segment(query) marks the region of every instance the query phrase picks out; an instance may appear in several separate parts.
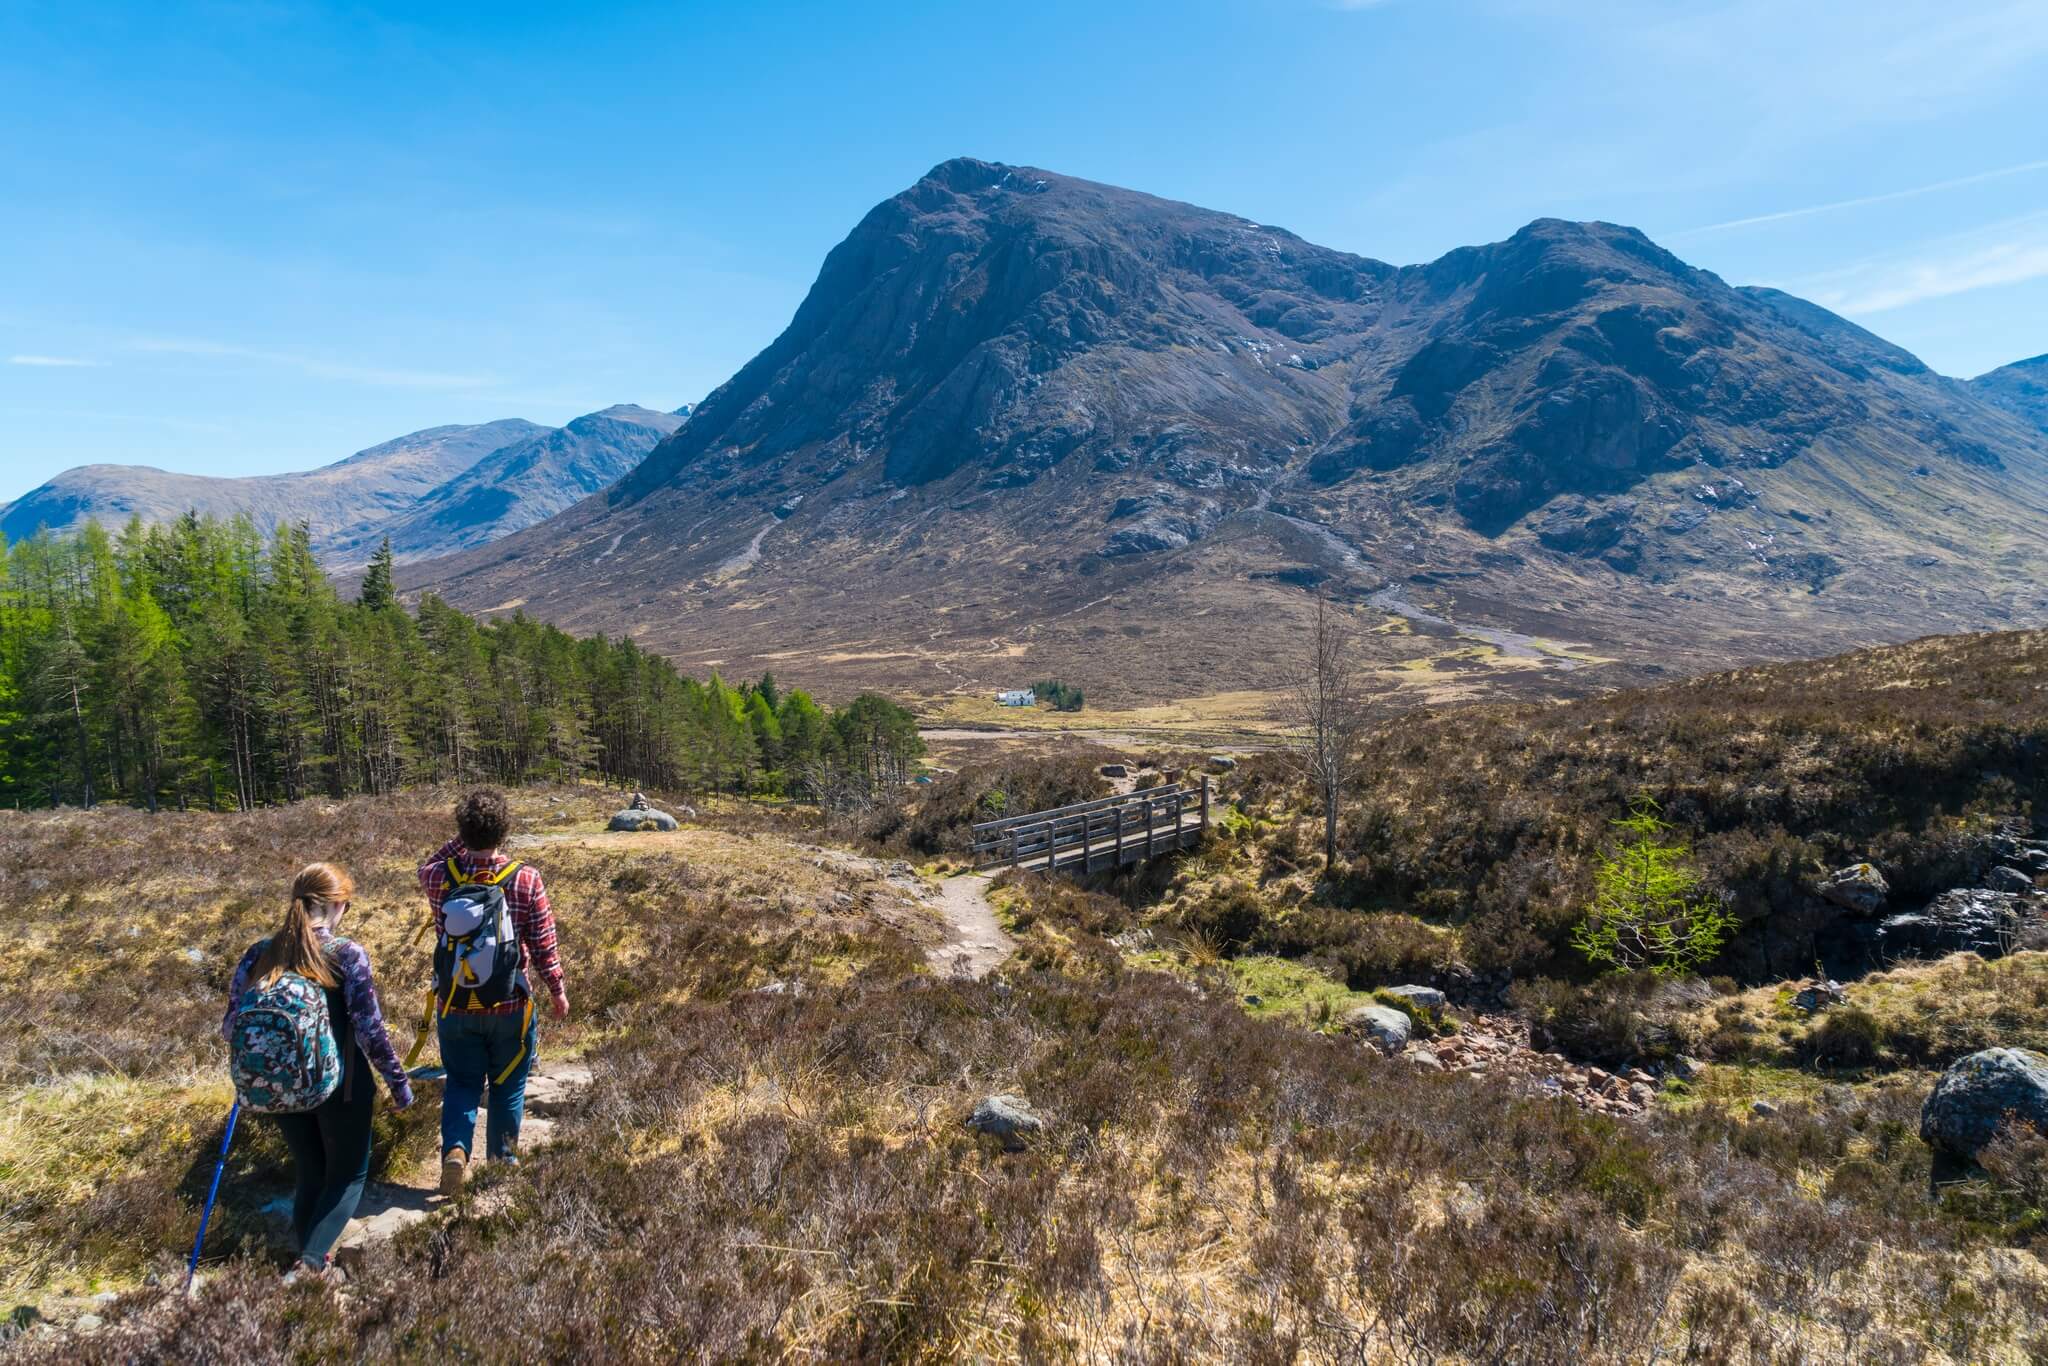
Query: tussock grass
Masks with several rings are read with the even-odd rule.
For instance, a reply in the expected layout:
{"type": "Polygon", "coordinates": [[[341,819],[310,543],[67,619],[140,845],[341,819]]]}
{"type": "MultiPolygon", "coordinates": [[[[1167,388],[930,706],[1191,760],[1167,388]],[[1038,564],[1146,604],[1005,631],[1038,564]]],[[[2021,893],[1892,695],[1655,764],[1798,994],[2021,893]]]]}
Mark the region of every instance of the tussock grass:
{"type": "Polygon", "coordinates": [[[1850,1069],[1878,1066],[1939,1070],[1964,1055],[1998,1045],[2048,1052],[2048,953],[2029,951],[1990,961],[1965,953],[1930,962],[1907,962],[1846,984],[1847,1003],[1810,1016],[1791,1006],[1792,989],[1781,985],[1758,987],[1689,1014],[1681,1026],[1705,1056],[1793,1065],[1810,1062],[1850,1069]]]}
{"type": "MultiPolygon", "coordinates": [[[[195,1305],[164,1301],[140,1324],[65,1348],[89,1361],[142,1353],[238,1360],[270,1355],[489,1356],[493,1340],[546,1356],[801,1355],[834,1359],[1093,1358],[1133,1345],[1180,1358],[1636,1360],[1692,1342],[1699,1360],[1804,1351],[1859,1360],[2019,1360],[2048,1302],[2039,1266],[1988,1256],[1981,1233],[1924,1200],[1925,1151],[1907,1137],[1910,1097],[1859,1097],[1836,1109],[1793,1101],[1770,1127],[1702,1108],[1642,1128],[1450,1077],[1427,1077],[1150,972],[1112,969],[1096,980],[1020,968],[1002,990],[930,979],[883,943],[843,986],[674,1006],[643,1002],[594,1053],[592,1105],[501,1191],[505,1203],[403,1241],[351,1289],[352,1304],[334,1317],[260,1282],[228,1276],[195,1305]],[[1006,1154],[959,1123],[974,1096],[999,1089],[1035,1098],[1052,1127],[1021,1153],[1006,1154]],[[448,1313],[432,1284],[523,1284],[491,1325],[448,1313]]],[[[747,959],[763,948],[757,932],[714,935],[700,950],[747,959]]]]}
{"type": "MultiPolygon", "coordinates": [[[[2005,1256],[2015,1224],[1926,1196],[1929,1166],[1910,1089],[1866,1086],[1787,1096],[1769,1124],[1715,1103],[1662,1108],[1646,1123],[1622,1122],[1461,1075],[1427,1075],[1276,1013],[1247,1015],[1237,977],[1211,966],[1196,977],[1135,968],[1107,938],[1135,926],[1124,900],[1028,875],[1005,884],[1026,948],[994,983],[935,979],[871,873],[770,835],[720,837],[609,859],[570,840],[546,847],[586,1017],[560,1037],[583,1050],[594,1080],[552,1145],[374,1256],[343,1302],[310,1288],[283,1290],[257,1256],[232,1260],[196,1303],[144,1288],[99,1335],[25,1341],[26,1361],[361,1359],[973,1358],[1630,1362],[1649,1358],[2018,1361],[2048,1349],[2048,1276],[2036,1259],[2005,1256]],[[1048,1127],[1015,1153],[963,1125],[977,1098],[998,1091],[1028,1097],[1048,1127]],[[451,1298],[476,1285],[519,1285],[486,1315],[450,1312],[451,1298]]],[[[1310,964],[1249,965],[1257,980],[1330,1000],[1340,978],[1310,964]]],[[[202,1057],[219,1006],[211,1002],[174,1042],[202,1057]]],[[[168,1087],[193,1074],[165,1067],[139,1080],[168,1087]]],[[[244,824],[289,826],[299,815],[264,812],[244,824]]],[[[164,1208],[189,1214],[197,1199],[180,1191],[164,1208]]],[[[41,1223],[28,1233],[76,1259],[41,1223]]],[[[143,1238],[114,1251],[148,1256],[143,1238]]]]}
{"type": "Polygon", "coordinates": [[[1260,879],[1309,869],[1322,878],[1324,895],[1353,910],[1404,912],[1456,930],[1459,958],[1478,969],[1564,975],[1583,970],[1567,939],[1590,901],[1593,861],[1636,793],[1647,791],[1692,840],[1700,866],[1742,924],[1714,970],[1755,982],[1811,970],[1818,935],[1837,914],[1810,894],[1815,878],[1850,861],[1874,860],[1892,885],[1894,906],[1912,908],[1994,864],[1988,837],[2002,821],[2036,819],[2048,806],[2048,632],[1937,637],[1810,662],[1770,665],[1556,705],[1477,705],[1409,713],[1369,737],[1346,810],[1339,868],[1324,871],[1301,827],[1300,786],[1282,762],[1257,756],[1233,776],[1228,792],[1259,817],[1260,879]]]}
{"type": "MultiPolygon", "coordinates": [[[[9,1302],[89,1285],[134,1286],[148,1270],[165,1270],[190,1238],[232,1096],[217,1030],[230,973],[244,948],[276,927],[292,873],[314,858],[340,862],[355,875],[359,892],[343,931],[370,951],[394,1041],[403,1053],[417,1031],[431,945],[415,936],[427,913],[413,877],[417,861],[451,834],[452,792],[428,790],[386,799],[315,801],[243,815],[126,811],[0,813],[0,1171],[0,1298],[9,1302]]],[[[767,821],[747,819],[658,841],[600,833],[619,796],[591,786],[517,792],[518,856],[537,863],[547,875],[576,1006],[571,1023],[543,1026],[543,1054],[576,1053],[607,1033],[634,1003],[730,995],[787,974],[841,980],[849,973],[849,927],[865,926],[870,910],[904,916],[880,879],[806,858],[767,821]],[[721,956],[650,974],[650,923],[676,927],[683,940],[706,924],[754,914],[805,923],[815,934],[774,944],[738,966],[721,956]]],[[[252,1119],[240,1126],[209,1250],[262,1249],[275,1232],[258,1208],[288,1186],[288,1155],[268,1124],[252,1119]]],[[[373,1177],[424,1180],[438,1148],[432,1087],[403,1116],[379,1099],[373,1177]]]]}

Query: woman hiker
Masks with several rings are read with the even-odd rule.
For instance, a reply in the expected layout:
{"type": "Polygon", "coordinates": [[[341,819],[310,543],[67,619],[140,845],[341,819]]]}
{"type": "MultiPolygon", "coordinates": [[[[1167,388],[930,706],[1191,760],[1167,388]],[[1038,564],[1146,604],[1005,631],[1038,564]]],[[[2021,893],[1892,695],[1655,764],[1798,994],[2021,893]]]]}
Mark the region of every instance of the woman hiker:
{"type": "Polygon", "coordinates": [[[371,1120],[375,1086],[367,1066],[374,1064],[400,1110],[413,1104],[413,1091],[385,1028],[367,951],[337,933],[349,907],[354,885],[346,872],[326,862],[304,867],[294,880],[283,924],[276,934],[249,947],[232,977],[222,1032],[232,1042],[236,1016],[244,1003],[291,974],[324,991],[328,1023],[339,1055],[340,1078],[329,1096],[312,1109],[269,1114],[293,1155],[296,1179],[291,1222],[301,1259],[287,1279],[310,1275],[344,1279],[330,1256],[359,1203],[367,1179],[371,1152],[371,1120]]]}

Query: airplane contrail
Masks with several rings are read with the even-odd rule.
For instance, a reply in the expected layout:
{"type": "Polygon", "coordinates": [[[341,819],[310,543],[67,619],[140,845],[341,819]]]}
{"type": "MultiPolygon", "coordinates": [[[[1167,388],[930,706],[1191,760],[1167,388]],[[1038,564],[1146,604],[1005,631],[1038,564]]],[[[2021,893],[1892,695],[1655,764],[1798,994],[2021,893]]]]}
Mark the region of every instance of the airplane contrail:
{"type": "Polygon", "coordinates": [[[1669,234],[1674,239],[1806,217],[1825,213],[1901,200],[2022,174],[2048,170],[2048,158],[2019,164],[1906,189],[1813,205],[1706,225],[1669,234]]]}

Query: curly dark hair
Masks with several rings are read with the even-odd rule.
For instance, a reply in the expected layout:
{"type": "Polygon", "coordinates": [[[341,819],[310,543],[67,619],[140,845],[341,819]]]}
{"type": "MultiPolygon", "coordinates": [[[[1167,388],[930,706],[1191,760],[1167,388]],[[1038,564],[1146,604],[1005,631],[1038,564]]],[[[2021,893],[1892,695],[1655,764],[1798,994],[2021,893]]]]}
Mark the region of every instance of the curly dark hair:
{"type": "Polygon", "coordinates": [[[463,844],[471,850],[491,850],[502,844],[510,829],[511,815],[506,798],[500,790],[486,788],[471,791],[465,794],[455,809],[455,819],[459,836],[463,844]]]}

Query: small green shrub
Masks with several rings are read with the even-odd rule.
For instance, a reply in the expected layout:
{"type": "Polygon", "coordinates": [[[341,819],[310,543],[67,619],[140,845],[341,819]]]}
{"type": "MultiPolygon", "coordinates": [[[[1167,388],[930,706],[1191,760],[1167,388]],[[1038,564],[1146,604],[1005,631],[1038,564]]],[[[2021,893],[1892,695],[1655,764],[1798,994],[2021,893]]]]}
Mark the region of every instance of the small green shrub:
{"type": "Polygon", "coordinates": [[[1802,1050],[1811,1061],[1822,1066],[1861,1068],[1877,1063],[1884,1055],[1887,1035],[1883,1024],[1871,1013],[1855,1006],[1842,1006],[1826,1012],[1819,1024],[1805,1037],[1802,1050]]]}
{"type": "Polygon", "coordinates": [[[1225,881],[1213,887],[1203,899],[1187,907],[1180,916],[1181,928],[1210,941],[1227,953],[1238,953],[1263,946],[1267,942],[1265,909],[1256,890],[1235,881],[1225,881]]]}

